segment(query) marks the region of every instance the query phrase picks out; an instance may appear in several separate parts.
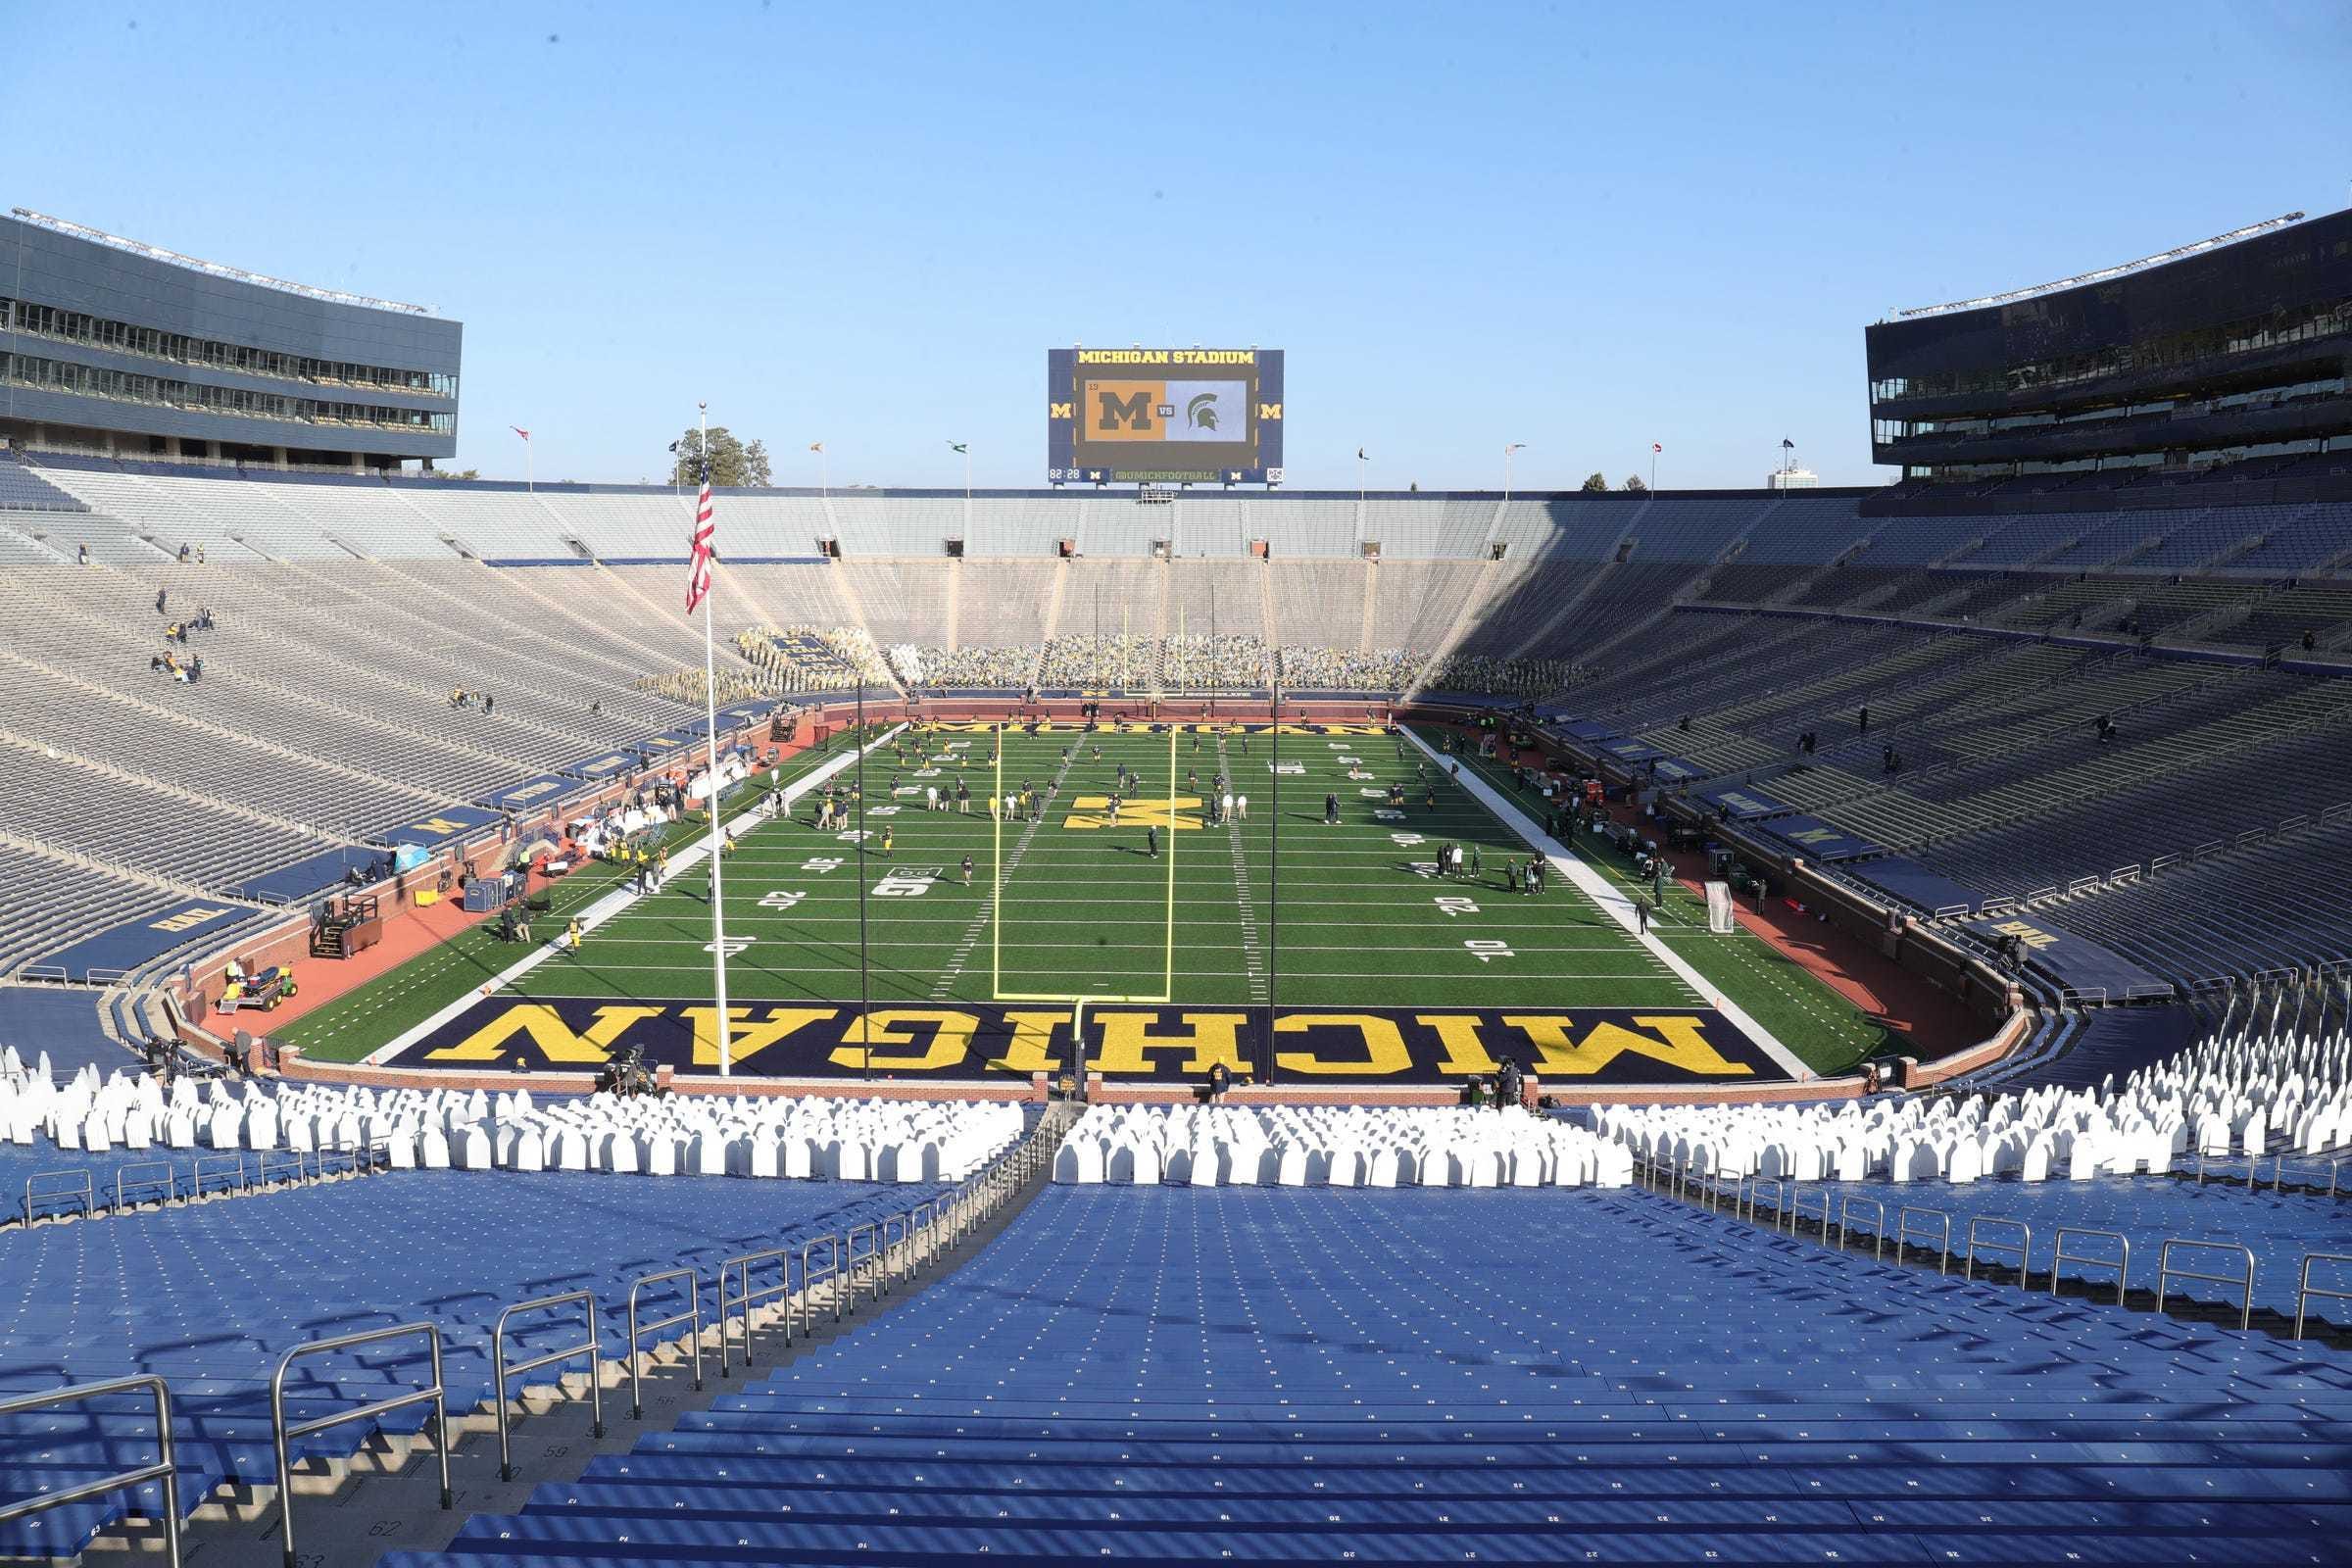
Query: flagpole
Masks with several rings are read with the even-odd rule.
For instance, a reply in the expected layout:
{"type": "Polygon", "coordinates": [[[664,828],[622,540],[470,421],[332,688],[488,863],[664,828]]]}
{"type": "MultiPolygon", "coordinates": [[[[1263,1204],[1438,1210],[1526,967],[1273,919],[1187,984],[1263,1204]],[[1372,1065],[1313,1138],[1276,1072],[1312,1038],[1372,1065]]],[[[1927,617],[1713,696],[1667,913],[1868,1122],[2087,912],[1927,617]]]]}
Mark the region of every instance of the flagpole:
{"type": "MultiPolygon", "coordinates": [[[[703,595],[706,666],[706,701],[709,749],[707,801],[710,813],[710,857],[716,1039],[719,1077],[731,1077],[731,1020],[726,978],[726,938],[723,915],[722,838],[718,750],[715,704],[713,608],[714,591],[703,595]]],[[[709,478],[707,403],[701,405],[701,438],[707,483],[709,478]]]]}
{"type": "Polygon", "coordinates": [[[1263,1083],[1271,1086],[1275,1077],[1273,1045],[1279,996],[1279,827],[1282,816],[1280,752],[1282,677],[1278,670],[1270,693],[1270,838],[1267,867],[1269,892],[1267,938],[1267,1026],[1263,1083]]]}
{"type": "Polygon", "coordinates": [[[856,808],[859,964],[860,994],[858,1035],[862,1048],[859,1054],[862,1078],[871,1079],[871,998],[867,889],[871,876],[868,858],[868,840],[865,828],[865,794],[863,786],[863,760],[866,752],[864,690],[866,678],[861,662],[858,669],[853,798],[856,808]]]}

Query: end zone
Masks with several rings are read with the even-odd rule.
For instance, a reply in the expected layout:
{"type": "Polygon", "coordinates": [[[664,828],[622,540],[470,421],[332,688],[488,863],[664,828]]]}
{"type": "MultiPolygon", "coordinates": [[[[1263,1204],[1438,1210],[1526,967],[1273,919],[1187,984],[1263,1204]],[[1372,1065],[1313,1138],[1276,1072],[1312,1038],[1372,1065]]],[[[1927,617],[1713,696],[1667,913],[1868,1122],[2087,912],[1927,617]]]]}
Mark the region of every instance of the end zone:
{"type": "MultiPolygon", "coordinates": [[[[1544,1085],[1677,1088],[1788,1084],[1794,1079],[1767,1049],[1722,1010],[1708,1008],[1377,1008],[1343,1010],[1091,1003],[1075,1029],[1071,1007],[1040,1004],[876,1004],[861,1017],[857,1002],[731,1005],[729,1036],[733,1073],[758,1079],[967,1081],[1091,1073],[1127,1085],[1197,1086],[1219,1061],[1241,1081],[1294,1088],[1379,1085],[1440,1087],[1495,1074],[1509,1058],[1544,1085]]],[[[593,1072],[625,1049],[641,1049],[649,1064],[693,1076],[717,1075],[717,1010],[710,1002],[496,997],[473,1002],[416,1037],[370,1057],[370,1064],[431,1069],[593,1072]]]]}

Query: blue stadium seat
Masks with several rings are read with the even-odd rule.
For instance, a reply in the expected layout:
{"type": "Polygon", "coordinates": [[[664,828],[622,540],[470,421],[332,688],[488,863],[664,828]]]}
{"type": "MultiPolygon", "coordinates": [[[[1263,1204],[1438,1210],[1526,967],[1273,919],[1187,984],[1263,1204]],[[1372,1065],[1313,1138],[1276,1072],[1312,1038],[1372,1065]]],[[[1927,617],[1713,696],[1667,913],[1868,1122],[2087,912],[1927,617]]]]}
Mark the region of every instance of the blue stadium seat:
{"type": "MultiPolygon", "coordinates": [[[[895,1214],[935,1195],[936,1187],[678,1178],[634,1183],[592,1174],[416,1172],[295,1189],[271,1197],[31,1228],[0,1247],[0,1396],[144,1372],[166,1376],[173,1393],[183,1506],[191,1511],[224,1479],[270,1482],[275,1475],[267,1385],[280,1358],[302,1343],[424,1318],[441,1325],[450,1407],[468,1410],[491,1395],[491,1327],[505,1305],[553,1292],[593,1289],[606,1355],[622,1354],[626,1334],[617,1307],[639,1276],[688,1266],[711,1281],[721,1257],[895,1214]]],[[[0,1421],[0,1497],[12,1498],[152,1460],[152,1422],[129,1401],[93,1412],[75,1407],[0,1421]]],[[[288,1379],[299,1408],[321,1414],[426,1382],[422,1347],[305,1360],[288,1379]]],[[[0,1551],[69,1555],[126,1509],[126,1498],[115,1495],[0,1525],[0,1551]]],[[[309,1439],[298,1454],[346,1455],[368,1436],[357,1423],[309,1439]]],[[[526,1353],[576,1335],[576,1325],[525,1323],[511,1339],[526,1353]]],[[[416,1430],[420,1406],[381,1430],[416,1430]]],[[[152,1485],[138,1500],[157,1506],[152,1485]]]]}
{"type": "Polygon", "coordinates": [[[394,1553],[393,1568],[631,1562],[1051,1560],[1520,1561],[2314,1561],[2352,1519],[2352,1368],[2306,1348],[1842,1257],[1640,1192],[1585,1195],[1053,1189],[981,1254],[907,1308],[877,1318],[571,1481],[540,1485],[522,1512],[468,1520],[446,1554],[394,1553]]]}

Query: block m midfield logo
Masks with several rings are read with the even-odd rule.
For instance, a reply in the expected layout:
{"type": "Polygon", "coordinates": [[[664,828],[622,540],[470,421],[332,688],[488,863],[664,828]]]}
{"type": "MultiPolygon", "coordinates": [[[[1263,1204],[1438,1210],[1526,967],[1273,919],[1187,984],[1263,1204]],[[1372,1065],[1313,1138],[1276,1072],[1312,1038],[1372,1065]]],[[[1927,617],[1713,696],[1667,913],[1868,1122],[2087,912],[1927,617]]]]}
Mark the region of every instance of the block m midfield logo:
{"type": "Polygon", "coordinates": [[[1081,439],[1091,442],[1235,442],[1247,439],[1248,383],[1237,380],[1089,380],[1080,399],[1083,420],[1081,439]]]}

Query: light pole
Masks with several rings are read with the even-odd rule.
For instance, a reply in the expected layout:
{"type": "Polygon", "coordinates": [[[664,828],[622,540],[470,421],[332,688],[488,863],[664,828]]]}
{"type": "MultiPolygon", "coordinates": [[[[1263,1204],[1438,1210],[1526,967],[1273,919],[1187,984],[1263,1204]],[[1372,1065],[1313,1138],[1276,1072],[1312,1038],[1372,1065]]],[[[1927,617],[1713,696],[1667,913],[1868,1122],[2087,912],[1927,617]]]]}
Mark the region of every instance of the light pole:
{"type": "Polygon", "coordinates": [[[1512,462],[1514,454],[1525,447],[1525,443],[1510,443],[1503,448],[1504,473],[1502,501],[1506,506],[1511,493],[1511,483],[1512,462]]]}

